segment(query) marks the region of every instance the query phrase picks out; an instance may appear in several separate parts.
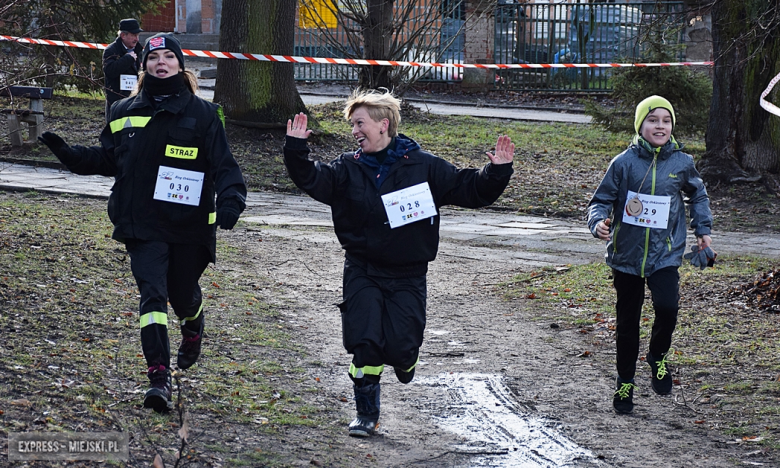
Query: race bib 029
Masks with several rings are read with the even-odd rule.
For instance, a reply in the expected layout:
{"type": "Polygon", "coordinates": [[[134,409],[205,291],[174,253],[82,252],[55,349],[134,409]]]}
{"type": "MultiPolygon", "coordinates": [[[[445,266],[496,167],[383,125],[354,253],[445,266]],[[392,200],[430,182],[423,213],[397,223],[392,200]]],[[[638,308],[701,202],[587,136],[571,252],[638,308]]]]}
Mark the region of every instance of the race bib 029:
{"type": "Polygon", "coordinates": [[[671,197],[667,196],[658,196],[643,194],[638,194],[632,191],[628,191],[627,202],[624,208],[622,222],[628,224],[657,229],[667,229],[671,201],[671,197]],[[628,206],[632,201],[635,206],[628,206]]]}

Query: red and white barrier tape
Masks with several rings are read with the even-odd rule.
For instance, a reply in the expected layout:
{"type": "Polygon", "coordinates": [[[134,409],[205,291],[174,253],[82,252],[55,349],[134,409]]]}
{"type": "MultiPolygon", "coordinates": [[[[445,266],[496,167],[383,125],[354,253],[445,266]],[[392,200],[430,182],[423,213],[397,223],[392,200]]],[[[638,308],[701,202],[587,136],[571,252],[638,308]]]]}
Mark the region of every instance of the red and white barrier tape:
{"type": "MultiPolygon", "coordinates": [[[[472,64],[400,61],[357,59],[291,56],[223,52],[182,49],[183,54],[188,56],[223,59],[235,59],[261,61],[314,64],[365,65],[396,66],[456,68],[505,69],[539,69],[562,68],[608,68],[641,67],[687,66],[710,66],[714,63],[710,61],[702,62],[639,63],[613,63],[591,64],[570,63],[536,64],[472,64]]],[[[108,44],[71,41],[58,41],[43,39],[26,38],[0,35],[0,41],[5,41],[52,46],[84,48],[101,50],[107,48],[108,44]]]]}
{"type": "Polygon", "coordinates": [[[775,115],[780,117],[780,108],[773,104],[767,101],[766,98],[780,79],[780,73],[770,81],[770,82],[766,89],[761,94],[759,103],[762,108],[775,115]]]}

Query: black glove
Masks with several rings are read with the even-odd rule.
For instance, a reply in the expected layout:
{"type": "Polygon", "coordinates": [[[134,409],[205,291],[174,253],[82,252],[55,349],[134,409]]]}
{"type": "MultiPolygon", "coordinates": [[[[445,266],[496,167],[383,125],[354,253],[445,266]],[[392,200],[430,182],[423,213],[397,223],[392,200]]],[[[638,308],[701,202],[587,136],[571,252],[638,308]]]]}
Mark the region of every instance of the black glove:
{"type": "Polygon", "coordinates": [[[45,132],[37,138],[40,141],[49,147],[49,148],[58,159],[67,166],[73,165],[77,162],[76,155],[69,145],[60,137],[54,133],[50,132],[45,132]]]}
{"type": "Polygon", "coordinates": [[[216,220],[216,224],[223,230],[231,230],[237,222],[242,211],[241,205],[235,199],[228,199],[221,203],[218,203],[216,220]]]}
{"type": "Polygon", "coordinates": [[[707,267],[713,267],[715,262],[717,255],[709,246],[704,249],[700,249],[698,245],[692,245],[690,253],[684,255],[684,258],[689,260],[694,267],[697,267],[703,270],[707,267]]]}

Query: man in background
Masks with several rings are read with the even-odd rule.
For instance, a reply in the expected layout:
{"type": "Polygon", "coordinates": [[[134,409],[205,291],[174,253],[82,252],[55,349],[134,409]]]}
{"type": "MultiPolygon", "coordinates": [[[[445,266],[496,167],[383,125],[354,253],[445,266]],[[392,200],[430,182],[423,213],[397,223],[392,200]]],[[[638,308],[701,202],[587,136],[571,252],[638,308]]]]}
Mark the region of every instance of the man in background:
{"type": "Polygon", "coordinates": [[[109,116],[111,105],[115,102],[129,96],[136,84],[139,70],[143,47],[139,42],[139,33],[143,31],[136,19],[129,18],[120,20],[118,36],[114,43],[105,49],[103,56],[103,71],[105,79],[106,106],[105,110],[106,120],[109,116]]]}

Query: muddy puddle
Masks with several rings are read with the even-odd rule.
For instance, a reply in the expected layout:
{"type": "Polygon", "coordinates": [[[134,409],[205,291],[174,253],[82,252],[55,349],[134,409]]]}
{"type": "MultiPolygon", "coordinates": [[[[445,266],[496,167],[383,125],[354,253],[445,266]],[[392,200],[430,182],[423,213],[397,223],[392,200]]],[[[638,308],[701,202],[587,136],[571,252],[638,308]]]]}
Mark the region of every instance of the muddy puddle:
{"type": "Polygon", "coordinates": [[[422,377],[414,380],[418,385],[435,386],[440,394],[443,390],[446,397],[422,408],[439,427],[458,436],[453,449],[458,453],[475,455],[468,465],[474,467],[530,468],[543,467],[607,467],[590,451],[574,443],[562,434],[554,422],[534,416],[517,402],[499,375],[468,373],[444,373],[434,377],[422,377]]]}

